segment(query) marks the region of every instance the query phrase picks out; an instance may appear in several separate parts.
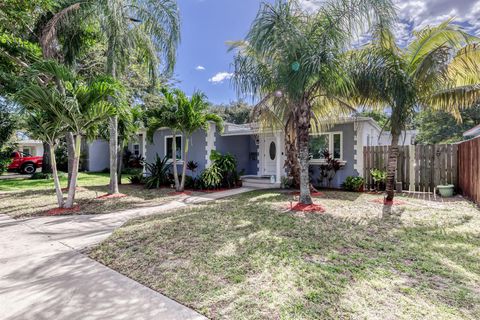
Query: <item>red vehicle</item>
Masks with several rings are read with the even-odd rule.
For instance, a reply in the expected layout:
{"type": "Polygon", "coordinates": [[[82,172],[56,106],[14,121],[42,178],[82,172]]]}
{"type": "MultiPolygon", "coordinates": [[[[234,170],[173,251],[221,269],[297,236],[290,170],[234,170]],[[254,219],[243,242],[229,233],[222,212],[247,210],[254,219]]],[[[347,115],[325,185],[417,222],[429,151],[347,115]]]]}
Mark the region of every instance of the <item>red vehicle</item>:
{"type": "Polygon", "coordinates": [[[20,152],[16,151],[12,153],[12,162],[7,169],[10,171],[16,171],[25,174],[34,174],[37,169],[42,167],[43,160],[43,156],[33,156],[20,152]]]}

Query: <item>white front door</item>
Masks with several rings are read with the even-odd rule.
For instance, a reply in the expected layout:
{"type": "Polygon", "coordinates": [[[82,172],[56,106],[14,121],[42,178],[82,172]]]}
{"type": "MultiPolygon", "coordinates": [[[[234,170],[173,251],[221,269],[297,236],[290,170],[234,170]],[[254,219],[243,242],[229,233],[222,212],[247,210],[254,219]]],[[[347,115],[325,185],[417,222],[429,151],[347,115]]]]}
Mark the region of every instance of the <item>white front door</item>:
{"type": "Polygon", "coordinates": [[[276,175],[276,164],[280,149],[277,145],[276,139],[273,135],[264,136],[263,145],[263,170],[262,175],[268,175],[266,176],[276,175]]]}

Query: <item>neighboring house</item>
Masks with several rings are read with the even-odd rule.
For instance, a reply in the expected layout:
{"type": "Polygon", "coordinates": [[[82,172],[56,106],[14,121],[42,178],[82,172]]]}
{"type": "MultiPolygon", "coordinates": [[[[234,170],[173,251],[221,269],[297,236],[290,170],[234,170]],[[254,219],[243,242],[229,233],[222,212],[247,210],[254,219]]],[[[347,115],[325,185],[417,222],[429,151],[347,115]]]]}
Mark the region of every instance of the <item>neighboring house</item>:
{"type": "MultiPolygon", "coordinates": [[[[282,131],[262,130],[255,124],[238,125],[226,123],[222,133],[212,124],[208,131],[198,130],[191,137],[189,143],[188,161],[194,161],[199,165],[194,175],[198,175],[211,164],[210,155],[213,149],[223,154],[230,153],[237,159],[239,173],[244,176],[246,181],[257,181],[263,177],[263,183],[273,181],[272,187],[280,185],[281,177],[285,176],[285,154],[284,135],[282,131]]],[[[380,145],[382,130],[373,119],[366,117],[350,117],[341,119],[329,125],[329,129],[319,134],[312,134],[310,145],[311,149],[312,159],[310,163],[313,179],[318,179],[320,165],[326,162],[321,157],[320,150],[328,149],[342,165],[342,169],[338,171],[332,183],[332,187],[340,187],[347,176],[363,176],[363,146],[369,146],[380,145]]],[[[167,128],[156,130],[152,141],[147,141],[145,131],[141,131],[136,139],[128,144],[128,149],[134,154],[142,156],[147,163],[153,163],[157,154],[161,158],[167,156],[170,160],[173,154],[172,145],[173,140],[171,130],[167,128]]],[[[97,140],[89,145],[89,160],[88,165],[89,171],[101,171],[109,167],[109,159],[108,142],[103,140],[97,140]]],[[[179,170],[185,159],[182,158],[185,141],[183,135],[177,135],[177,153],[179,170]]],[[[192,175],[191,171],[186,173],[192,175]]]]}
{"type": "Polygon", "coordinates": [[[17,146],[17,150],[26,154],[33,156],[43,156],[43,142],[39,140],[33,140],[28,137],[25,133],[21,132],[17,132],[16,135],[14,142],[17,146]]]}
{"type": "Polygon", "coordinates": [[[472,138],[479,137],[480,135],[480,124],[470,129],[463,133],[463,136],[466,138],[472,138]]]}

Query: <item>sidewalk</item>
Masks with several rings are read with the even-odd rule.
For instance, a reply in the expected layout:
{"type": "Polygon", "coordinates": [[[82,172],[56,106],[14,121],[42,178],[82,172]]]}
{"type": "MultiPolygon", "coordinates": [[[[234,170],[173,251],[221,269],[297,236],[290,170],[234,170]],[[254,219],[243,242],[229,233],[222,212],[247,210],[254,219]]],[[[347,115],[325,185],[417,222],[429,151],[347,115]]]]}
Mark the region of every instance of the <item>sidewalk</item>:
{"type": "Polygon", "coordinates": [[[67,320],[86,319],[181,319],[190,320],[205,319],[202,315],[94,261],[82,254],[80,250],[100,242],[106,238],[117,228],[132,218],[167,212],[181,208],[222,198],[253,190],[248,188],[240,188],[223,192],[209,194],[199,197],[187,197],[156,207],[137,209],[103,215],[48,217],[14,220],[5,215],[0,215],[0,319],[63,319],[67,320]]]}

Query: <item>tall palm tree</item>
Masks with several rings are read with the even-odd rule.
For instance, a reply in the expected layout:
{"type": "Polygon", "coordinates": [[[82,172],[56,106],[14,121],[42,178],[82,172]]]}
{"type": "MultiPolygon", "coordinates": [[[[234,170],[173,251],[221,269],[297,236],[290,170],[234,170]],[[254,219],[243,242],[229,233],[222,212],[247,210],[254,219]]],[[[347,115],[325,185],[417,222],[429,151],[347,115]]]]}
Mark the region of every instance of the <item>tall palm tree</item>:
{"type": "Polygon", "coordinates": [[[392,140],[389,152],[387,167],[386,201],[392,201],[394,197],[396,168],[397,164],[399,136],[413,114],[419,108],[430,108],[446,110],[459,117],[459,110],[474,105],[480,99],[480,51],[477,45],[470,42],[478,40],[464,32],[459,26],[453,24],[450,19],[436,26],[425,28],[414,33],[414,38],[404,49],[397,46],[392,32],[384,26],[379,26],[371,43],[351,53],[351,61],[352,78],[357,89],[357,103],[375,108],[388,109],[391,114],[390,120],[392,140]]]}
{"type": "Polygon", "coordinates": [[[284,104],[292,115],[292,122],[295,127],[295,136],[300,168],[300,202],[304,204],[312,204],[309,187],[309,138],[312,120],[312,109],[325,103],[341,105],[338,95],[347,95],[351,88],[343,68],[341,57],[350,45],[356,31],[360,31],[366,22],[390,25],[395,14],[391,0],[334,0],[326,2],[314,13],[304,12],[296,0],[290,1],[277,0],[274,4],[263,3],[243,43],[234,46],[240,49],[234,60],[235,70],[234,80],[238,91],[245,94],[254,94],[262,103],[273,104],[284,104]],[[249,48],[245,50],[245,42],[249,48]]]}
{"type": "Polygon", "coordinates": [[[175,184],[176,190],[180,192],[184,191],[186,176],[187,162],[190,139],[193,133],[197,130],[201,129],[208,130],[210,123],[214,123],[219,130],[223,130],[223,122],[221,117],[216,114],[209,112],[209,105],[205,95],[200,92],[195,92],[190,99],[180,90],[176,89],[171,91],[163,88],[162,92],[165,104],[156,108],[152,109],[147,112],[148,122],[147,136],[149,140],[153,140],[154,133],[160,128],[167,127],[172,130],[172,156],[175,184]],[[177,161],[176,151],[177,149],[176,142],[176,138],[179,133],[184,137],[182,175],[181,182],[178,178],[177,161]]]}
{"type": "MultiPolygon", "coordinates": [[[[106,54],[106,74],[116,79],[121,75],[133,54],[148,65],[149,73],[153,87],[158,76],[159,65],[163,64],[165,72],[169,73],[173,71],[176,55],[176,48],[180,39],[179,24],[179,13],[175,0],[75,0],[55,15],[47,24],[42,33],[41,44],[44,52],[48,53],[55,50],[58,41],[57,30],[76,28],[75,22],[82,24],[90,22],[98,23],[107,43],[106,54]]],[[[113,114],[110,118],[109,124],[110,138],[110,194],[118,193],[118,154],[119,150],[118,137],[118,114],[113,114]]],[[[69,50],[78,50],[79,44],[75,41],[69,50]]],[[[77,36],[72,38],[81,41],[77,36]]]]}

